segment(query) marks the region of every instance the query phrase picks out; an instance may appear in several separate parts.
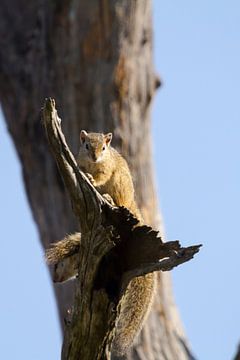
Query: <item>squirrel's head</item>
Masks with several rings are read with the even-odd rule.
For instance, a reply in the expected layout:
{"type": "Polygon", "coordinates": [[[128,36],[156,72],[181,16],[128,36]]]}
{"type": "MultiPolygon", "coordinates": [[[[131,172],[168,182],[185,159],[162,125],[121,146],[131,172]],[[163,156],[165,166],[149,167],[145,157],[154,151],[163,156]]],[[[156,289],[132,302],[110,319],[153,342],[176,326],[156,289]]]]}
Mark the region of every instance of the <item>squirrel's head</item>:
{"type": "Polygon", "coordinates": [[[81,130],[80,135],[80,151],[81,155],[87,157],[89,161],[97,163],[103,161],[107,154],[109,149],[112,138],[112,133],[105,134],[99,133],[88,133],[84,130],[81,130]]]}

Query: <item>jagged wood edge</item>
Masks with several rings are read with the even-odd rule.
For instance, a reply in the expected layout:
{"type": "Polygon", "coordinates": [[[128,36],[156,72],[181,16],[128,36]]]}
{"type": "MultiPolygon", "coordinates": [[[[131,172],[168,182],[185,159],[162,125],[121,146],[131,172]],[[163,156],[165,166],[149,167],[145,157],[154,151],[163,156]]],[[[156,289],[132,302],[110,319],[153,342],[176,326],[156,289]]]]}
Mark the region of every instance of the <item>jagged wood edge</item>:
{"type": "Polygon", "coordinates": [[[115,228],[122,238],[128,237],[126,248],[125,261],[128,262],[124,277],[129,281],[134,277],[143,275],[155,271],[169,271],[179,265],[192,259],[196,253],[200,251],[201,244],[187,247],[182,247],[178,240],[174,241],[170,241],[163,243],[161,237],[158,235],[158,231],[153,230],[150,226],[144,225],[137,225],[138,221],[125,207],[119,207],[113,212],[108,214],[108,219],[111,218],[111,223],[115,228]]]}

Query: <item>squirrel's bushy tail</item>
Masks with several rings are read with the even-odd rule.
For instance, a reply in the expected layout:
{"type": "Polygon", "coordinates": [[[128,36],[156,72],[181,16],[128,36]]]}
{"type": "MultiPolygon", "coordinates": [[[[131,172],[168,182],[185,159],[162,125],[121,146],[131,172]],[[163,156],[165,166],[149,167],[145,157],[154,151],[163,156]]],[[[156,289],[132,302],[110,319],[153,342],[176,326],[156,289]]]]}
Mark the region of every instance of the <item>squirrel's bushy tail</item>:
{"type": "Polygon", "coordinates": [[[154,294],[155,284],[155,273],[151,273],[144,276],[140,276],[135,278],[131,280],[123,297],[121,301],[121,306],[120,315],[116,330],[115,335],[112,346],[112,351],[114,355],[120,356],[126,353],[133,343],[134,339],[139,333],[150,310],[154,294]]]}

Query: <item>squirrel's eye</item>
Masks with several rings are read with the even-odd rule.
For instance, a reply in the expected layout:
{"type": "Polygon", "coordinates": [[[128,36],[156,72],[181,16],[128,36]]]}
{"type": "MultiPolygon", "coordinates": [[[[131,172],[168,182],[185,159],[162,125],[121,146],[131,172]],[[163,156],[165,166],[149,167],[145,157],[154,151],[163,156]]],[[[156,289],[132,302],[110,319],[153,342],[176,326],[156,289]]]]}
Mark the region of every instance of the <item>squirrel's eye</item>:
{"type": "Polygon", "coordinates": [[[105,150],[105,146],[103,146],[102,150],[105,150]]]}
{"type": "Polygon", "coordinates": [[[86,144],[85,146],[88,151],[89,147],[87,143],[86,144]]]}

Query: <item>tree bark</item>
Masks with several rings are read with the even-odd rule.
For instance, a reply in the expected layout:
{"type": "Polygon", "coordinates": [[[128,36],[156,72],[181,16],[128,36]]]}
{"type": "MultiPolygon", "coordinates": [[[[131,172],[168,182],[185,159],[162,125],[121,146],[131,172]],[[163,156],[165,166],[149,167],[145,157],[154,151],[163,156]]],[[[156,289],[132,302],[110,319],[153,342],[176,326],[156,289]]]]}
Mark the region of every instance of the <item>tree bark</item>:
{"type": "MultiPolygon", "coordinates": [[[[0,49],[0,97],[4,114],[21,162],[25,185],[30,205],[39,230],[41,241],[44,247],[77,229],[77,225],[73,217],[69,200],[55,164],[49,152],[40,122],[40,107],[46,95],[54,97],[60,106],[59,115],[64,118],[63,129],[67,139],[74,153],[78,152],[79,130],[113,132],[115,141],[114,145],[127,159],[134,177],[138,203],[146,222],[163,233],[161,219],[157,206],[151,154],[150,107],[155,90],[159,83],[152,64],[152,25],[150,0],[93,0],[71,1],[65,0],[51,1],[2,0],[0,10],[1,14],[0,31],[1,44],[0,49]]],[[[155,302],[147,323],[141,333],[139,341],[127,356],[128,359],[158,359],[179,360],[192,358],[185,337],[173,300],[169,276],[160,275],[155,302]]],[[[73,292],[71,283],[55,289],[60,318],[62,322],[67,308],[71,305],[73,292]]]]}

